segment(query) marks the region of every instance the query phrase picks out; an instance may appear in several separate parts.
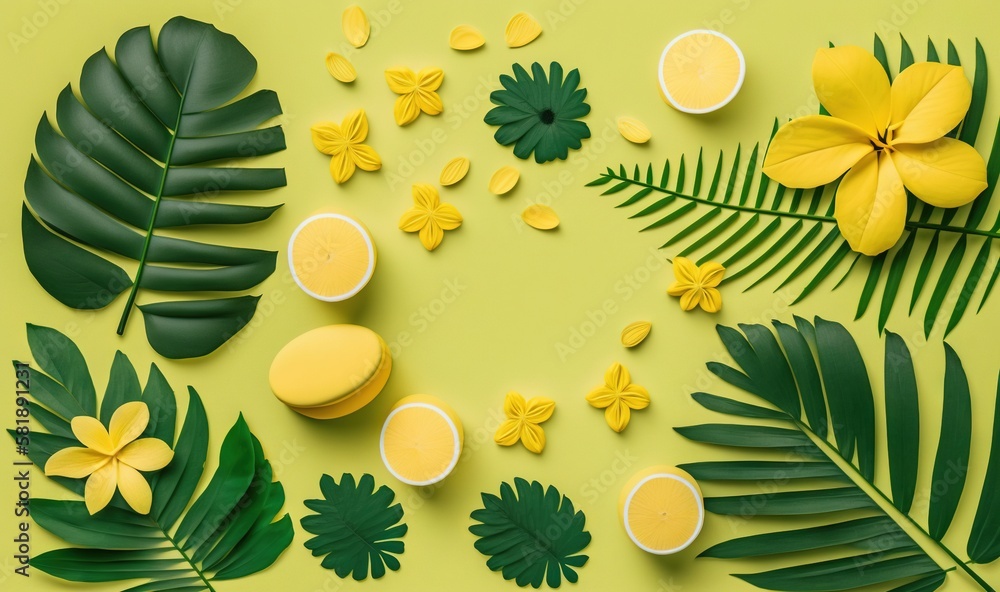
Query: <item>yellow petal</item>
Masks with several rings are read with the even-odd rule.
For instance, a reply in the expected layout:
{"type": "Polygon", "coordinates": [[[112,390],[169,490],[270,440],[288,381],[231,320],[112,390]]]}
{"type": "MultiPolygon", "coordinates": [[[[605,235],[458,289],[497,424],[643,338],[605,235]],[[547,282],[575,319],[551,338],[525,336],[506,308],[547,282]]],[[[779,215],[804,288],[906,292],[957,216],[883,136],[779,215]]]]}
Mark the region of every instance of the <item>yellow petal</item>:
{"type": "Polygon", "coordinates": [[[858,127],[843,120],[827,116],[811,115],[792,120],[781,127],[772,140],[763,163],[763,172],[786,187],[803,188],[815,187],[829,183],[836,179],[862,158],[874,150],[867,135],[858,127]]]}
{"type": "Polygon", "coordinates": [[[871,53],[857,46],[843,46],[817,50],[812,69],[813,83],[820,102],[832,116],[845,120],[857,126],[873,138],[877,138],[888,126],[890,115],[890,85],[887,75],[878,61],[871,53]]]}
{"type": "Polygon", "coordinates": [[[342,15],[342,26],[344,34],[348,42],[355,47],[359,48],[364,46],[368,41],[370,33],[370,24],[367,16],[363,10],[357,5],[353,5],[346,8],[342,15]]]}
{"type": "Polygon", "coordinates": [[[435,115],[440,114],[443,110],[443,104],[441,98],[436,92],[419,89],[413,95],[420,110],[430,115],[435,115]]]}
{"type": "Polygon", "coordinates": [[[721,283],[726,269],[718,262],[711,261],[704,264],[699,268],[700,284],[704,287],[716,287],[721,283]]]}
{"type": "Polygon", "coordinates": [[[971,100],[971,86],[961,67],[929,62],[921,62],[912,65],[901,72],[892,85],[891,93],[892,109],[891,125],[895,127],[891,141],[893,145],[905,143],[925,143],[939,139],[959,125],[967,113],[971,100]]]}
{"type": "Polygon", "coordinates": [[[695,284],[698,280],[698,268],[688,257],[679,256],[674,258],[672,263],[672,267],[676,281],[683,284],[695,284]]]}
{"type": "Polygon", "coordinates": [[[462,51],[467,51],[477,49],[485,44],[485,39],[481,33],[474,27],[467,25],[461,25],[454,28],[451,32],[449,38],[449,46],[454,49],[462,51]]]}
{"type": "Polygon", "coordinates": [[[110,461],[112,457],[89,448],[75,447],[69,447],[56,452],[49,458],[44,467],[45,476],[58,476],[79,479],[87,476],[98,470],[110,461]]]}
{"type": "Polygon", "coordinates": [[[510,446],[518,442],[520,438],[521,428],[521,421],[514,419],[508,419],[503,421],[495,434],[494,439],[497,444],[504,446],[510,446]]]}
{"type": "Polygon", "coordinates": [[[416,75],[416,83],[420,90],[427,91],[436,91],[442,85],[444,74],[442,69],[437,67],[427,67],[419,71],[416,75]]]}
{"type": "Polygon", "coordinates": [[[444,234],[442,229],[434,220],[429,220],[419,231],[419,238],[424,247],[429,251],[433,251],[441,244],[444,234]]]}
{"type": "Polygon", "coordinates": [[[113,414],[109,423],[109,432],[111,440],[117,451],[140,436],[147,426],[149,421],[149,410],[147,404],[138,400],[122,404],[113,414]]]}
{"type": "Polygon", "coordinates": [[[527,404],[524,415],[527,420],[533,423],[541,423],[550,419],[554,411],[555,405],[554,401],[545,397],[533,397],[527,404]]]}
{"type": "Polygon", "coordinates": [[[403,214],[399,223],[399,228],[407,232],[418,232],[427,222],[428,214],[425,210],[417,208],[412,208],[403,214]]]}
{"type": "Polygon", "coordinates": [[[325,59],[326,66],[330,74],[337,80],[344,83],[350,83],[357,79],[357,73],[351,62],[345,57],[338,53],[330,52],[325,59]]]}
{"type": "Polygon", "coordinates": [[[884,151],[866,156],[846,174],[840,184],[835,197],[835,215],[841,233],[855,251],[871,256],[876,255],[892,247],[901,235],[905,224],[907,203],[903,184],[891,159],[884,151]]]}
{"type": "Polygon", "coordinates": [[[586,400],[593,406],[597,408],[605,408],[617,401],[618,397],[617,393],[610,389],[605,385],[596,388],[586,395],[586,400]]]}
{"type": "Polygon", "coordinates": [[[380,157],[374,149],[367,145],[363,144],[354,144],[349,147],[349,151],[351,158],[357,167],[365,171],[375,171],[380,169],[382,164],[380,157]]]}
{"type": "Polygon", "coordinates": [[[702,309],[710,313],[715,313],[722,309],[722,300],[720,291],[713,287],[707,287],[702,290],[702,295],[699,303],[702,309]]]}
{"type": "Polygon", "coordinates": [[[695,285],[690,282],[675,281],[668,287],[667,292],[668,295],[676,297],[682,296],[686,293],[696,288],[695,285]]]}
{"type": "Polygon", "coordinates": [[[443,230],[452,230],[457,228],[461,225],[463,218],[457,209],[451,204],[445,203],[441,203],[435,210],[433,215],[434,219],[443,230]]]}
{"type": "Polygon", "coordinates": [[[534,204],[529,206],[522,212],[521,217],[525,223],[533,228],[541,230],[548,230],[555,229],[559,224],[559,218],[556,212],[551,207],[540,204],[534,204]]]}
{"type": "Polygon", "coordinates": [[[312,126],[311,131],[312,139],[316,148],[323,153],[329,155],[333,155],[343,151],[346,144],[346,139],[341,132],[340,126],[336,125],[331,122],[323,122],[312,126]]]}
{"type": "Polygon", "coordinates": [[[508,418],[520,418],[525,414],[527,407],[526,401],[522,395],[514,391],[511,391],[506,394],[504,405],[504,411],[508,418]]]}
{"type": "Polygon", "coordinates": [[[703,294],[703,290],[695,288],[693,288],[680,295],[680,305],[683,311],[690,311],[697,307],[701,300],[703,294]]]}
{"type": "Polygon", "coordinates": [[[385,76],[386,80],[391,90],[397,94],[407,94],[412,92],[416,89],[417,83],[416,76],[413,71],[408,68],[402,67],[396,67],[385,70],[385,76]]]}
{"type": "Polygon", "coordinates": [[[619,117],[617,121],[617,128],[620,134],[628,141],[633,143],[642,144],[648,142],[651,138],[651,132],[645,124],[637,119],[630,117],[619,117]]]}
{"type": "Polygon", "coordinates": [[[131,508],[141,515],[149,514],[152,498],[151,488],[143,476],[133,468],[119,461],[118,465],[117,484],[122,496],[131,508]]]}
{"type": "Polygon", "coordinates": [[[629,348],[637,346],[647,337],[651,330],[651,323],[646,321],[637,321],[626,326],[621,333],[621,341],[622,345],[629,348]]]}
{"type": "Polygon", "coordinates": [[[617,393],[621,392],[630,385],[631,379],[629,371],[619,363],[615,362],[605,373],[605,382],[608,387],[617,393]]]}
{"type": "Polygon", "coordinates": [[[330,169],[331,175],[336,183],[341,184],[350,179],[354,174],[356,166],[351,154],[345,150],[331,157],[330,169]]]}
{"type": "Polygon", "coordinates": [[[429,184],[417,183],[412,185],[412,194],[415,205],[429,212],[433,212],[440,204],[439,194],[435,188],[429,184]]]}
{"type": "Polygon", "coordinates": [[[88,477],[85,485],[84,496],[87,509],[92,516],[108,505],[112,498],[117,486],[117,480],[118,464],[117,460],[112,459],[88,477]]]}
{"type": "Polygon", "coordinates": [[[903,183],[912,193],[922,200],[937,207],[951,208],[961,206],[975,199],[987,187],[986,176],[986,164],[981,156],[975,149],[964,142],[950,138],[942,138],[929,144],[897,146],[893,159],[903,183]]]}
{"type": "Polygon", "coordinates": [[[526,422],[522,422],[520,432],[520,439],[525,448],[534,453],[539,454],[543,451],[546,441],[543,429],[538,425],[526,422]]]}
{"type": "Polygon", "coordinates": [[[362,108],[349,113],[344,119],[340,129],[348,142],[353,143],[363,142],[367,137],[369,130],[369,126],[366,114],[362,108]]]}
{"type": "Polygon", "coordinates": [[[440,175],[439,181],[442,186],[448,186],[456,184],[466,176],[470,168],[470,160],[465,157],[455,157],[448,162],[443,169],[440,175]]]}
{"type": "Polygon", "coordinates": [[[77,439],[85,446],[105,455],[112,455],[115,451],[115,443],[102,423],[97,419],[93,417],[83,415],[74,417],[71,421],[71,428],[77,439]]]}
{"type": "Polygon", "coordinates": [[[118,453],[117,457],[120,463],[124,463],[140,471],[156,471],[163,468],[169,464],[173,457],[173,452],[165,442],[156,438],[143,438],[134,441],[127,445],[118,453]]]}
{"type": "Polygon", "coordinates": [[[507,24],[505,32],[505,40],[509,47],[515,48],[524,46],[531,42],[541,34],[542,30],[541,25],[529,14],[522,12],[513,16],[507,24]]]}
{"type": "Polygon", "coordinates": [[[648,391],[642,386],[631,384],[621,392],[619,399],[625,404],[632,409],[645,409],[650,403],[650,397],[648,391]]]}
{"type": "Polygon", "coordinates": [[[515,168],[511,166],[504,166],[494,172],[489,183],[489,190],[496,195],[502,195],[512,190],[519,180],[519,171],[515,168]]]}
{"type": "Polygon", "coordinates": [[[414,92],[402,95],[397,98],[394,105],[394,119],[398,126],[405,126],[414,121],[419,115],[421,111],[414,92]]]}
{"type": "Polygon", "coordinates": [[[605,417],[608,424],[613,430],[620,433],[627,427],[630,419],[630,411],[629,407],[620,401],[617,401],[605,409],[605,417]]]}

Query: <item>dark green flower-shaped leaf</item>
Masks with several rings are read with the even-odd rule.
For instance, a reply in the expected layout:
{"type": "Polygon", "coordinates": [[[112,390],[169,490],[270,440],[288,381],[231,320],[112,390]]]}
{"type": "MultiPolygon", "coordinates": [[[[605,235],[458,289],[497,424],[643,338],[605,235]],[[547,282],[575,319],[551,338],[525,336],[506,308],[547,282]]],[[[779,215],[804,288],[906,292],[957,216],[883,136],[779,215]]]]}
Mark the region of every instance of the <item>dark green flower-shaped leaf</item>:
{"type": "Polygon", "coordinates": [[[501,74],[500,81],[504,89],[492,92],[489,100],[497,106],[487,113],[484,120],[488,125],[500,126],[494,136],[497,142],[505,146],[514,145],[514,155],[527,160],[533,153],[536,162],[540,163],[558,159],[566,159],[570,148],[579,149],[582,145],[582,140],[590,137],[590,130],[584,122],[577,120],[590,112],[590,107],[585,101],[587,89],[578,89],[580,78],[578,70],[574,69],[564,79],[562,66],[556,62],[551,63],[548,78],[540,63],[531,64],[531,75],[519,64],[513,64],[514,77],[501,74]]]}
{"type": "Polygon", "coordinates": [[[373,578],[380,578],[386,574],[386,567],[396,572],[401,566],[395,555],[404,553],[404,543],[399,539],[407,532],[407,526],[399,523],[404,515],[401,505],[393,502],[395,494],[389,487],[384,485],[375,490],[374,477],[365,473],[357,483],[353,475],[344,473],[339,484],[329,475],[321,476],[320,487],[324,499],[305,500],[305,505],[317,513],[301,519],[302,528],[316,536],[305,542],[305,547],[311,550],[314,556],[326,555],[322,561],[322,567],[333,570],[341,579],[351,575],[358,581],[366,579],[370,571],[373,578]]]}
{"type": "Polygon", "coordinates": [[[575,510],[571,501],[551,485],[546,490],[537,480],[530,483],[521,478],[515,478],[513,488],[507,483],[501,484],[499,497],[486,493],[481,494],[484,507],[471,513],[471,517],[478,522],[468,529],[478,537],[474,547],[483,554],[490,556],[486,564],[492,571],[501,571],[504,579],[513,580],[520,586],[540,587],[544,581],[550,587],[559,588],[563,576],[571,583],[577,583],[578,575],[573,568],[580,568],[588,561],[588,555],[579,554],[591,542],[591,534],[585,530],[585,514],[575,510]]]}

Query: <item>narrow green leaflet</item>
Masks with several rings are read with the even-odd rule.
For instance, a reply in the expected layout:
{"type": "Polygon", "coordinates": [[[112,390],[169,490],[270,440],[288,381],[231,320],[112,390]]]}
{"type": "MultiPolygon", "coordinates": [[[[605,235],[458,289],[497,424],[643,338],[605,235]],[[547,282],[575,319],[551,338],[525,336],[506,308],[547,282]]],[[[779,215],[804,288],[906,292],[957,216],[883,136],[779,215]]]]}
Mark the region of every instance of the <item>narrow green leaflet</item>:
{"type": "MultiPolygon", "coordinates": [[[[43,425],[64,429],[75,416],[88,415],[107,421],[118,406],[131,401],[145,402],[151,416],[143,436],[161,439],[173,448],[173,460],[162,470],[146,474],[154,497],[149,515],[137,514],[117,495],[105,509],[92,516],[82,501],[33,498],[31,515],[38,525],[74,547],[47,551],[31,558],[31,565],[44,573],[73,582],[103,582],[146,581],[127,589],[133,592],[160,590],[214,590],[213,581],[244,577],[268,568],[292,542],[293,529],[289,515],[279,517],[285,498],[281,484],[272,480],[273,472],[260,444],[241,415],[221,443],[216,472],[198,496],[194,496],[202,479],[208,452],[208,420],[199,394],[190,386],[186,415],[177,437],[177,406],[172,388],[154,364],[143,388],[130,360],[120,352],[116,353],[98,414],[94,385],[81,352],[70,339],[50,328],[28,325],[28,339],[38,369],[31,373],[32,415],[46,418],[43,425]]],[[[67,447],[81,446],[71,432],[59,435],[33,431],[28,458],[41,469],[52,454],[67,447]]],[[[80,496],[84,493],[85,479],[52,478],[80,496]]]]}
{"type": "MultiPolygon", "coordinates": [[[[835,288],[833,277],[867,274],[859,283],[856,316],[870,315],[882,332],[897,301],[908,301],[910,315],[921,302],[925,337],[940,323],[947,336],[967,314],[976,297],[981,310],[1000,274],[1000,262],[995,255],[1000,235],[1000,214],[989,207],[1000,176],[1000,133],[995,133],[987,164],[987,187],[973,203],[953,210],[923,205],[909,210],[903,238],[890,250],[875,257],[853,255],[839,232],[831,203],[838,181],[810,190],[790,190],[758,172],[764,154],[737,148],[731,153],[721,152],[714,163],[700,151],[694,170],[696,180],[713,175],[708,189],[699,183],[655,184],[637,172],[645,165],[638,165],[630,176],[626,166],[609,167],[587,186],[610,187],[603,194],[621,193],[632,197],[615,205],[633,218],[651,216],[656,219],[644,223],[640,231],[663,230],[666,238],[662,244],[669,256],[686,255],[698,261],[719,260],[727,269],[726,283],[748,276],[749,289],[775,277],[777,286],[795,285],[798,290],[795,302],[825,287],[835,288]]],[[[984,119],[988,90],[987,53],[977,39],[973,58],[963,62],[955,45],[949,41],[947,63],[964,66],[973,92],[965,120],[950,136],[975,147],[984,119]]],[[[874,53],[891,78],[894,74],[886,46],[877,34],[874,39],[874,53]]],[[[900,37],[899,72],[917,59],[905,38],[900,37]]],[[[936,47],[928,41],[926,61],[940,61],[936,47]]],[[[773,136],[778,122],[767,125],[773,136]]],[[[993,125],[1000,131],[1000,120],[993,125]]],[[[669,159],[662,166],[669,170],[669,159]]]]}
{"type": "Polygon", "coordinates": [[[975,563],[990,563],[1000,558],[1000,386],[989,460],[983,481],[975,482],[980,503],[968,539],[968,562],[962,560],[944,537],[967,490],[966,473],[983,475],[983,469],[970,465],[975,397],[956,351],[944,343],[943,412],[933,474],[921,476],[918,378],[909,349],[902,337],[890,332],[885,334],[884,390],[875,385],[856,341],[842,325],[818,318],[811,322],[795,316],[795,324],[773,323],[780,349],[774,351],[764,325],[739,325],[739,330],[720,326],[718,333],[735,363],[708,362],[709,371],[750,396],[751,401],[700,392],[691,397],[709,411],[742,418],[740,423],[713,423],[674,428],[679,434],[692,441],[730,449],[726,459],[682,464],[682,468],[704,483],[729,482],[723,497],[706,488],[705,508],[710,513],[752,519],[760,515],[791,522],[795,527],[737,537],[711,545],[700,556],[723,559],[787,555],[781,567],[735,576],[761,589],[791,591],[853,590],[883,584],[892,592],[932,592],[949,579],[990,592],[995,588],[975,569],[975,563]],[[878,431],[882,429],[874,413],[874,394],[885,392],[885,423],[890,492],[882,490],[878,431]],[[909,514],[919,491],[930,491],[927,522],[909,514]],[[913,539],[907,533],[915,522],[928,534],[913,539]],[[954,563],[938,564],[933,557],[948,555],[954,563]],[[830,429],[828,433],[825,410],[830,409],[830,429]],[[806,417],[799,417],[799,401],[806,417]]]}
{"type": "Polygon", "coordinates": [[[476,523],[469,527],[470,532],[478,538],[474,547],[482,554],[488,556],[487,565],[492,571],[501,571],[505,580],[514,580],[518,586],[539,588],[544,583],[551,588],[559,588],[564,577],[570,584],[578,581],[578,569],[587,563],[588,556],[580,553],[590,544],[591,536],[585,529],[586,520],[582,511],[576,511],[571,501],[552,486],[546,488],[536,481],[529,482],[521,478],[515,478],[513,487],[507,483],[501,483],[499,496],[488,493],[481,493],[483,507],[472,512],[471,517],[476,523]]]}
{"type": "Polygon", "coordinates": [[[275,270],[276,252],[204,243],[160,234],[157,230],[202,225],[240,225],[266,220],[279,206],[255,206],[211,201],[219,192],[268,190],[286,185],[284,169],[229,166],[245,159],[285,149],[282,127],[257,128],[282,112],[275,93],[264,90],[239,98],[256,74],[257,61],[237,39],[205,23],[177,16],[162,26],[155,44],[149,27],[138,27],[123,33],[114,50],[114,59],[102,48],[84,63],[79,84],[79,99],[68,84],[58,97],[53,118],[43,113],[35,134],[36,154],[29,159],[22,212],[22,238],[26,265],[43,289],[62,303],[76,309],[101,309],[128,291],[117,332],[123,334],[140,290],[192,294],[196,297],[141,305],[148,341],[159,354],[171,358],[199,357],[212,352],[244,327],[255,311],[257,298],[249,296],[205,299],[198,294],[249,291],[275,270]],[[119,256],[136,261],[132,276],[108,257],[119,256]]]}
{"type": "Polygon", "coordinates": [[[401,504],[394,503],[395,493],[386,484],[375,489],[374,476],[365,473],[357,482],[352,474],[344,473],[339,483],[325,473],[320,480],[320,488],[323,498],[306,500],[304,505],[315,513],[301,519],[302,528],[314,535],[304,543],[314,556],[324,556],[321,564],[324,568],[333,570],[341,579],[351,576],[358,581],[371,577],[377,579],[384,576],[387,568],[393,571],[399,570],[400,562],[396,556],[404,553],[404,543],[401,539],[407,531],[407,525],[401,522],[404,513],[401,504]]]}

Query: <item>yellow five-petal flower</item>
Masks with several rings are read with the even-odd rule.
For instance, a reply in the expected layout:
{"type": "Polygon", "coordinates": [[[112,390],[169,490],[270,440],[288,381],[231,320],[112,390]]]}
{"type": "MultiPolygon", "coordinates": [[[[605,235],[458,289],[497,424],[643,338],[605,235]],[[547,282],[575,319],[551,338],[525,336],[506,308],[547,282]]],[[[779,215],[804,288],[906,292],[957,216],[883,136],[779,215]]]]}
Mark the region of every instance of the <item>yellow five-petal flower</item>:
{"type": "Polygon", "coordinates": [[[396,67],[385,71],[385,76],[390,89],[399,96],[395,102],[394,115],[396,123],[400,126],[404,126],[414,121],[422,112],[432,115],[440,114],[443,110],[443,103],[437,92],[443,81],[444,73],[440,68],[429,67],[421,70],[415,74],[411,69],[403,67],[396,67]]]}
{"type": "Polygon", "coordinates": [[[646,408],[650,402],[649,392],[645,388],[632,383],[629,371],[619,363],[615,362],[605,373],[605,384],[596,388],[585,397],[593,407],[605,409],[605,417],[608,424],[614,431],[621,432],[628,426],[632,408],[637,410],[646,408]]]}
{"type": "Polygon", "coordinates": [[[58,451],[50,457],[44,468],[46,476],[59,476],[78,479],[87,477],[84,494],[86,506],[90,514],[95,514],[110,502],[116,490],[120,490],[125,501],[139,514],[149,514],[152,500],[152,493],[149,485],[139,471],[155,471],[163,468],[171,461],[174,453],[166,443],[156,438],[139,438],[148,425],[149,411],[146,403],[135,401],[124,404],[115,411],[109,422],[109,431],[96,417],[78,416],[72,419],[71,428],[75,436],[86,447],[69,447],[58,451]]]}
{"type": "Polygon", "coordinates": [[[723,278],[726,269],[718,262],[707,262],[699,267],[687,257],[676,257],[673,261],[673,269],[676,281],[668,288],[667,293],[671,296],[680,297],[680,305],[683,310],[689,311],[700,305],[703,310],[710,313],[718,312],[722,307],[721,292],[717,289],[723,278]]]}
{"type": "Polygon", "coordinates": [[[932,206],[954,208],[971,202],[986,188],[986,164],[970,144],[944,136],[962,122],[971,102],[971,87],[961,67],[929,62],[913,64],[901,72],[892,84],[874,56],[855,45],[818,50],[812,68],[814,86],[820,101],[831,116],[813,115],[797,118],[782,126],[772,140],[763,167],[765,173],[787,187],[802,188],[824,185],[844,175],[835,198],[835,216],[842,234],[854,250],[872,256],[891,248],[903,233],[907,212],[906,189],[932,206]]]}
{"type": "Polygon", "coordinates": [[[510,446],[520,441],[530,451],[537,454],[542,452],[546,443],[544,431],[539,424],[546,421],[552,416],[555,406],[555,402],[545,397],[535,397],[527,401],[519,393],[511,391],[506,396],[504,408],[507,419],[501,425],[495,435],[495,443],[505,446],[510,446]]]}
{"type": "Polygon", "coordinates": [[[420,241],[427,250],[431,251],[438,247],[443,240],[444,230],[452,230],[459,227],[463,220],[461,215],[453,205],[441,202],[437,190],[432,186],[425,184],[414,184],[412,188],[414,206],[401,217],[398,228],[407,232],[419,232],[420,241]]]}
{"type": "Polygon", "coordinates": [[[331,156],[330,169],[331,175],[338,184],[344,183],[351,178],[357,167],[367,172],[381,169],[381,159],[374,149],[362,143],[367,137],[369,129],[367,117],[363,108],[347,114],[341,125],[330,122],[323,122],[312,126],[311,130],[314,146],[323,153],[331,156]]]}

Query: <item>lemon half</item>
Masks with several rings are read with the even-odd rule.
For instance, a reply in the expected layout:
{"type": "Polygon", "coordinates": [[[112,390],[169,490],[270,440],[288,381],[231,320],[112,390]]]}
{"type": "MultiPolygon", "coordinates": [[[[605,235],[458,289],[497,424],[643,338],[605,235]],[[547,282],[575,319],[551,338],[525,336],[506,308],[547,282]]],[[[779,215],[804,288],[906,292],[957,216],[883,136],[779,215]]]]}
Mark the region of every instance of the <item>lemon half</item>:
{"type": "Polygon", "coordinates": [[[302,290],[314,298],[329,302],[342,301],[355,295],[367,284],[373,275],[376,262],[376,249],[368,230],[357,220],[341,214],[324,212],[314,215],[303,221],[291,235],[288,248],[288,260],[292,277],[302,290]]]}
{"type": "Polygon", "coordinates": [[[740,49],[727,35],[711,30],[700,29],[684,33],[669,42],[661,55],[658,74],[662,96],[671,106],[683,112],[697,114],[712,112],[726,105],[737,95],[744,81],[746,70],[745,59],[740,49]]]}
{"type": "Polygon", "coordinates": [[[464,441],[464,431],[460,420],[451,408],[442,401],[427,395],[412,395],[397,402],[390,412],[382,428],[379,443],[382,460],[391,474],[402,482],[416,486],[430,485],[441,481],[453,471],[460,457],[464,441]]]}
{"type": "Polygon", "coordinates": [[[619,515],[628,536],[639,548],[652,554],[665,555],[676,553],[688,547],[700,535],[704,522],[704,505],[702,493],[695,479],[681,469],[665,466],[655,466],[640,472],[633,476],[623,489],[619,501],[619,515]]]}

